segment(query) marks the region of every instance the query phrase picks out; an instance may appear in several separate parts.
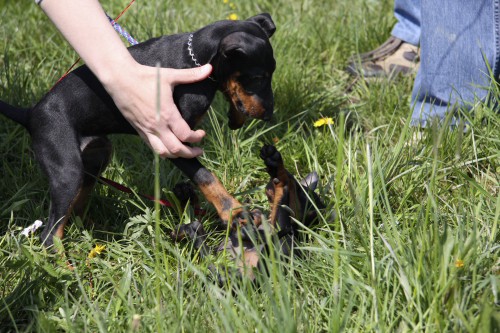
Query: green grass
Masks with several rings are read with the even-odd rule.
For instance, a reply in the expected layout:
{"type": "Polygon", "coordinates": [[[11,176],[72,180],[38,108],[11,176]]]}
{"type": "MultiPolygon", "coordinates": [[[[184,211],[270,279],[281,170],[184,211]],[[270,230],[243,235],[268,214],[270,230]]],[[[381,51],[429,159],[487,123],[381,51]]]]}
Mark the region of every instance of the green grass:
{"type": "MultiPolygon", "coordinates": [[[[288,168],[302,176],[315,169],[321,175],[321,192],[327,206],[318,228],[304,231],[307,240],[301,244],[305,255],[290,262],[270,261],[269,276],[259,276],[259,289],[246,282],[220,288],[210,280],[207,270],[209,261],[201,260],[189,244],[175,244],[168,238],[168,228],[195,218],[189,211],[162,208],[158,218],[152,203],[97,185],[84,219],[73,218],[63,243],[67,254],[75,263],[75,271],[67,271],[64,258],[42,249],[38,239],[21,237],[20,231],[37,219],[46,220],[49,205],[47,185],[34,160],[29,137],[20,127],[2,118],[0,128],[0,332],[105,332],[255,332],[498,332],[500,328],[500,241],[499,230],[500,118],[488,105],[477,105],[469,116],[470,130],[466,133],[445,127],[427,129],[421,142],[407,145],[416,130],[408,127],[411,78],[367,83],[353,82],[343,71],[347,59],[353,52],[370,50],[385,39],[393,26],[392,1],[233,1],[240,19],[265,11],[272,14],[278,29],[272,40],[278,67],[273,80],[276,102],[275,119],[269,124],[254,121],[234,133],[225,126],[227,104],[218,96],[203,126],[207,131],[203,163],[216,173],[231,193],[255,206],[266,206],[263,185],[268,181],[258,154],[261,145],[276,138],[288,168]],[[330,127],[313,128],[312,123],[322,116],[334,117],[336,124],[330,127]],[[95,244],[106,244],[106,252],[87,262],[86,257],[95,244]]],[[[52,27],[42,12],[30,1],[5,1],[0,8],[0,99],[22,106],[34,104],[77,58],[75,54],[52,27]]],[[[192,30],[216,20],[224,19],[233,11],[222,1],[137,1],[120,21],[139,41],[162,34],[192,30]]],[[[115,153],[105,176],[145,193],[154,193],[155,166],[153,153],[136,137],[114,136],[115,153]]],[[[184,176],[167,161],[160,163],[158,178],[163,197],[172,198],[170,190],[184,176]]],[[[102,2],[110,14],[118,14],[128,1],[102,2]]],[[[212,214],[201,219],[209,230],[214,230],[217,220],[212,214]]],[[[500,98],[498,86],[491,88],[494,98],[500,98]]],[[[214,232],[213,244],[224,236],[214,232]]]]}

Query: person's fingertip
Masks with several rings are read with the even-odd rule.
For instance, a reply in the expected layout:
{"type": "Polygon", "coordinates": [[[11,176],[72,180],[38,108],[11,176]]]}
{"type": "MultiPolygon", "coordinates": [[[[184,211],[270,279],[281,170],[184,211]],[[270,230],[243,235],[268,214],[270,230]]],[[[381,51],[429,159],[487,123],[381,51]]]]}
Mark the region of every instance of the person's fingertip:
{"type": "Polygon", "coordinates": [[[182,141],[186,143],[199,143],[205,137],[206,133],[207,132],[200,130],[196,130],[198,131],[192,131],[189,136],[185,137],[182,141]]]}
{"type": "Polygon", "coordinates": [[[213,69],[211,64],[205,64],[199,68],[200,71],[202,76],[205,75],[210,75],[213,69]]]}
{"type": "Polygon", "coordinates": [[[206,136],[206,132],[203,130],[201,129],[199,129],[195,131],[196,135],[201,138],[204,138],[206,136]]]}
{"type": "Polygon", "coordinates": [[[195,158],[203,154],[204,152],[201,148],[197,147],[190,147],[189,153],[182,156],[182,157],[190,159],[193,158],[195,158]]]}
{"type": "Polygon", "coordinates": [[[192,157],[198,157],[204,154],[204,150],[198,147],[195,147],[193,148],[193,152],[194,156],[192,157]]]}

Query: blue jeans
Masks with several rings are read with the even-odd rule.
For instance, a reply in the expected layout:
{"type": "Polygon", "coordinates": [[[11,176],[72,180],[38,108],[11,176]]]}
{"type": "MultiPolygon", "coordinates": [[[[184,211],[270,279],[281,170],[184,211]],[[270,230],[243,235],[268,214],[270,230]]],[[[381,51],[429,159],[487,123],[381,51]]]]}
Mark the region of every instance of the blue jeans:
{"type": "Polygon", "coordinates": [[[499,0],[421,0],[421,36],[420,40],[421,54],[420,68],[415,79],[412,95],[413,112],[412,117],[412,125],[425,127],[432,119],[437,118],[441,120],[450,112],[458,107],[469,109],[476,101],[484,101],[487,97],[492,75],[497,80],[499,75],[500,37],[500,15],[499,0]],[[492,74],[488,70],[488,64],[491,68],[492,74]]]}
{"type": "Polygon", "coordinates": [[[419,45],[421,30],[421,7],[420,0],[395,0],[394,12],[397,22],[392,31],[391,35],[415,46],[419,45]]]}

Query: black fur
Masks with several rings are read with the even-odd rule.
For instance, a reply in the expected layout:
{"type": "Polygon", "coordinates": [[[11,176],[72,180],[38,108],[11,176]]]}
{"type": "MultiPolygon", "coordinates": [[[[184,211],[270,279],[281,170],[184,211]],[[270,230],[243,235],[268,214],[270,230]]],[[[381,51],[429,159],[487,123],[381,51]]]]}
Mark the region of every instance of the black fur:
{"type": "MultiPolygon", "coordinates": [[[[0,103],[0,112],[26,127],[32,136],[33,148],[37,159],[48,178],[50,186],[51,206],[48,224],[42,235],[42,239],[47,246],[52,244],[54,235],[62,237],[62,228],[72,209],[83,205],[94,178],[101,172],[108,162],[111,148],[104,136],[115,133],[137,134],[133,128],[121,114],[99,81],[86,66],[81,66],[71,73],[40,100],[32,109],[15,108],[5,103],[0,103]]],[[[193,50],[199,63],[210,63],[213,67],[212,78],[193,84],[177,86],[174,91],[174,100],[184,118],[192,128],[209,107],[218,89],[227,95],[226,82],[230,77],[241,83],[245,91],[264,107],[265,112],[256,118],[269,119],[273,108],[273,96],[271,86],[271,78],[275,68],[275,62],[269,39],[276,29],[269,14],[261,14],[243,21],[220,21],[207,26],[193,33],[193,50]],[[258,84],[253,80],[258,75],[258,84]]],[[[189,32],[152,39],[129,48],[131,54],[140,64],[181,69],[195,67],[187,49],[189,32]]],[[[191,179],[205,169],[197,159],[179,159],[172,160],[191,179]]],[[[233,104],[230,109],[245,113],[249,111],[233,104]]]]}

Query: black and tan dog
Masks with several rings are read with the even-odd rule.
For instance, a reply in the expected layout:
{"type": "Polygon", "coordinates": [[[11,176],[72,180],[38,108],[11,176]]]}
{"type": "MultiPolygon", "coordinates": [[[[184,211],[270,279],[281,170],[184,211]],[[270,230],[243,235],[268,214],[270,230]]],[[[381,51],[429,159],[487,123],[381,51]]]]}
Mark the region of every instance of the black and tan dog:
{"type": "MultiPolygon", "coordinates": [[[[278,150],[273,145],[266,145],[261,149],[260,156],[263,160],[267,171],[270,176],[270,180],[266,187],[266,193],[271,209],[268,221],[270,229],[269,234],[277,241],[274,245],[279,255],[286,259],[291,255],[299,237],[298,226],[295,220],[299,221],[304,224],[307,228],[311,228],[318,218],[318,211],[325,208],[324,204],[315,191],[318,183],[318,176],[315,172],[308,175],[299,183],[292,174],[285,168],[282,157],[278,150]]],[[[266,253],[269,245],[266,240],[264,227],[262,223],[263,213],[253,209],[251,222],[246,224],[240,228],[233,228],[229,234],[228,240],[222,242],[214,252],[218,253],[225,251],[231,256],[237,267],[236,277],[245,277],[255,281],[255,270],[266,266],[262,262],[261,255],[266,253]]],[[[170,235],[176,241],[187,239],[194,242],[194,248],[200,251],[200,255],[204,257],[212,253],[206,244],[207,235],[201,223],[197,221],[191,223],[178,226],[170,235]]],[[[213,265],[209,265],[210,269],[221,283],[225,280],[225,276],[217,273],[218,269],[213,265]]]]}
{"type": "MultiPolygon", "coordinates": [[[[65,225],[72,211],[81,214],[96,178],[108,163],[111,152],[111,145],[106,135],[116,133],[136,134],[135,130],[123,117],[101,84],[85,65],[75,70],[43,97],[33,108],[27,109],[16,108],[0,101],[0,112],[26,127],[31,134],[33,148],[36,158],[49,180],[51,204],[48,222],[41,236],[45,246],[53,245],[53,236],[62,238],[65,225]]],[[[194,84],[177,86],[174,91],[174,100],[183,117],[193,129],[209,108],[217,90],[222,91],[229,101],[229,128],[234,129],[241,127],[248,117],[269,120],[272,115],[274,106],[271,79],[276,65],[269,39],[275,31],[275,26],[269,14],[261,14],[242,21],[219,21],[192,33],[179,34],[152,39],[129,48],[132,55],[140,64],[180,69],[194,67],[196,63],[210,63],[213,67],[212,77],[194,84]]],[[[245,223],[241,204],[229,194],[217,178],[196,159],[186,159],[178,158],[171,161],[197,185],[209,202],[213,204],[224,223],[233,222],[245,223]]]]}

